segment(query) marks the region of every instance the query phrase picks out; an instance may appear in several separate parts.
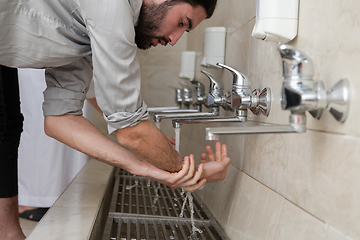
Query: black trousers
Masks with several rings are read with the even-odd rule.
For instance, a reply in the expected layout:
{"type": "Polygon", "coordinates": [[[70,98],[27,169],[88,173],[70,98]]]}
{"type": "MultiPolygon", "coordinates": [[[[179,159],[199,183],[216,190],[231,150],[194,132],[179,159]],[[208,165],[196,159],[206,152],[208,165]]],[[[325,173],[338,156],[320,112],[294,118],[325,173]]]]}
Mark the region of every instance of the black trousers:
{"type": "Polygon", "coordinates": [[[20,109],[19,85],[18,82],[17,69],[8,67],[0,66],[0,198],[9,198],[18,195],[18,179],[17,175],[18,169],[18,150],[23,124],[23,116],[20,109]]]}

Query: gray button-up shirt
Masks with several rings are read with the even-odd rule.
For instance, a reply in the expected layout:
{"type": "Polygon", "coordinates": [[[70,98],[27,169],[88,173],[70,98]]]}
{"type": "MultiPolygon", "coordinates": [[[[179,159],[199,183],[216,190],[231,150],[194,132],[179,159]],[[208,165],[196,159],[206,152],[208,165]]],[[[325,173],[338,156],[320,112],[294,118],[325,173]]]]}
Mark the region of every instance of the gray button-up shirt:
{"type": "Polygon", "coordinates": [[[43,105],[44,115],[82,114],[82,107],[91,79],[94,79],[95,93],[99,107],[101,108],[108,123],[110,132],[117,129],[135,125],[140,121],[147,119],[146,105],[140,98],[140,68],[136,56],[136,50],[134,26],[138,18],[142,0],[0,0],[0,64],[13,67],[46,68],[46,76],[47,88],[44,92],[44,101],[43,105]]]}

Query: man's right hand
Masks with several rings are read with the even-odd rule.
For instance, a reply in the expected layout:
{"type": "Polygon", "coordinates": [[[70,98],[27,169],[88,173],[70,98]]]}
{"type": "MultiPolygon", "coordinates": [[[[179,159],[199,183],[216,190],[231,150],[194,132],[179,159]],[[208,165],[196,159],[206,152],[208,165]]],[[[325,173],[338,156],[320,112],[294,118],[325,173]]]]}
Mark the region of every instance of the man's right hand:
{"type": "Polygon", "coordinates": [[[179,172],[175,173],[170,173],[155,167],[149,163],[148,173],[147,177],[151,179],[173,188],[185,188],[187,191],[191,192],[196,190],[204,185],[207,179],[201,178],[203,173],[204,165],[200,164],[196,170],[194,155],[185,156],[182,168],[179,172]]]}

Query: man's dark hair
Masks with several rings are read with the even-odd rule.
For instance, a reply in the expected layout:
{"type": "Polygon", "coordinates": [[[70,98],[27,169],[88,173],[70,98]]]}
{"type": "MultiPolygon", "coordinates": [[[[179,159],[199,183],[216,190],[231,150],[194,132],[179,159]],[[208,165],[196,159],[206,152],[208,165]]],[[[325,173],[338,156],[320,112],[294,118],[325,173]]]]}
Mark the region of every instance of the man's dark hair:
{"type": "Polygon", "coordinates": [[[168,0],[166,1],[169,6],[172,6],[181,3],[186,3],[190,4],[193,7],[201,6],[205,9],[207,16],[206,18],[210,18],[212,16],[216,6],[217,2],[217,0],[168,0]]]}

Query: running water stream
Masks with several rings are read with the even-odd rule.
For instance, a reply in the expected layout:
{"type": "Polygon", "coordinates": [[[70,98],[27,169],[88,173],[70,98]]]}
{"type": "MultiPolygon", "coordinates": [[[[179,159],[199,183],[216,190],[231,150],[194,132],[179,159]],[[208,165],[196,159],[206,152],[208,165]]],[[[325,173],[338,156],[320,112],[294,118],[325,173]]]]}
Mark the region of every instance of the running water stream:
{"type": "MultiPolygon", "coordinates": [[[[182,198],[186,191],[186,195],[183,199],[183,203],[181,212],[179,216],[182,217],[184,216],[184,211],[186,204],[187,200],[189,202],[190,212],[191,221],[192,229],[192,235],[196,235],[196,232],[202,233],[202,230],[201,230],[195,226],[194,215],[194,210],[193,197],[191,193],[192,192],[187,192],[183,187],[181,194],[182,198]]],[[[175,150],[179,152],[180,144],[180,128],[175,128],[175,150]]]]}
{"type": "Polygon", "coordinates": [[[175,128],[175,150],[178,152],[180,152],[180,149],[179,151],[180,147],[180,128],[175,128]]]}
{"type": "MultiPolygon", "coordinates": [[[[184,212],[187,201],[189,202],[190,211],[190,215],[192,228],[192,234],[190,235],[196,235],[196,232],[202,233],[203,231],[195,226],[194,213],[194,208],[193,197],[191,193],[192,192],[187,192],[183,187],[181,194],[182,199],[183,197],[183,202],[181,211],[179,217],[183,217],[184,216],[184,212]]],[[[175,150],[179,152],[180,146],[180,128],[175,128],[175,150]]],[[[160,186],[161,186],[159,182],[158,184],[155,188],[154,186],[155,195],[153,201],[153,205],[154,207],[159,198],[159,192],[160,186]]],[[[126,189],[129,190],[138,185],[138,181],[135,181],[135,184],[131,186],[127,186],[126,189]]],[[[159,130],[160,128],[160,122],[156,122],[155,125],[159,130]]],[[[149,187],[151,182],[150,178],[149,180],[148,178],[147,186],[149,187]]]]}
{"type": "Polygon", "coordinates": [[[181,212],[179,216],[180,217],[182,218],[184,215],[184,211],[186,204],[187,201],[189,201],[190,213],[191,222],[192,228],[192,235],[196,235],[196,232],[202,233],[203,231],[195,226],[194,213],[194,208],[193,197],[191,193],[192,192],[187,192],[183,187],[181,194],[182,197],[185,193],[186,191],[186,195],[184,199],[183,197],[183,203],[181,212]]]}

